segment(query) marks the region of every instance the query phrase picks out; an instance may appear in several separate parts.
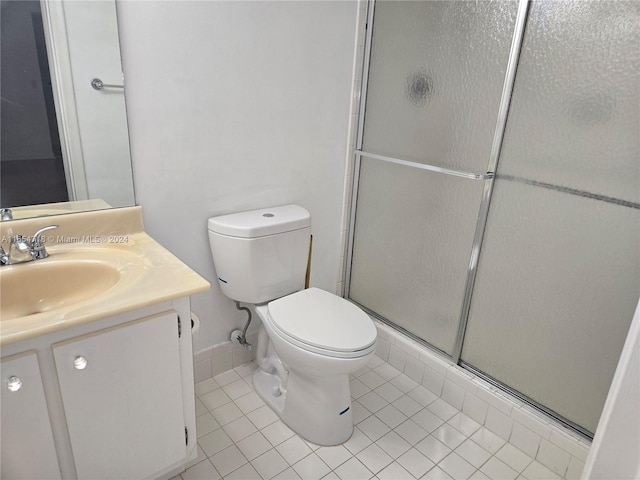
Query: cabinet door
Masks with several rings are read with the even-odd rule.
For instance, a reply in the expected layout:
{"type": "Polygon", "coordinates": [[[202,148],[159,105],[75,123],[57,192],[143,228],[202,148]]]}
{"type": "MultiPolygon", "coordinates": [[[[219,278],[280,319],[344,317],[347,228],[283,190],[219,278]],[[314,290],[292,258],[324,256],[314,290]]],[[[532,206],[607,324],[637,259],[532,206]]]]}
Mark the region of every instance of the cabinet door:
{"type": "Polygon", "coordinates": [[[78,478],[107,479],[138,479],[152,477],[185,458],[186,453],[177,316],[175,311],[129,323],[54,345],[53,350],[78,478]]]}
{"type": "Polygon", "coordinates": [[[38,363],[35,352],[28,353],[2,359],[1,414],[1,478],[14,480],[27,479],[57,479],[61,478],[38,363]]]}

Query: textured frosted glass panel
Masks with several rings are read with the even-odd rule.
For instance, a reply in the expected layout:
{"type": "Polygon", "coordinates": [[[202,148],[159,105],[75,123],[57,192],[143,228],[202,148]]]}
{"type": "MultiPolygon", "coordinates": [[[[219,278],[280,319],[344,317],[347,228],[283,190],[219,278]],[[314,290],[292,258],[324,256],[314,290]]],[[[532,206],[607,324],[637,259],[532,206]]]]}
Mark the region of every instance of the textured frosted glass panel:
{"type": "Polygon", "coordinates": [[[500,173],[573,188],[640,203],[640,1],[547,1],[532,3],[521,54],[499,167],[500,173]]]}
{"type": "Polygon", "coordinates": [[[363,142],[363,151],[474,172],[486,172],[514,26],[517,2],[433,1],[376,1],[363,142]]]}
{"type": "Polygon", "coordinates": [[[596,427],[637,302],[640,289],[640,214],[639,210],[509,181],[498,181],[495,188],[479,265],[462,356],[463,360],[592,432],[596,427]]]}
{"type": "Polygon", "coordinates": [[[451,355],[457,331],[475,226],[482,190],[482,182],[428,172],[423,170],[363,158],[361,167],[351,277],[350,294],[351,298],[451,355]]]}

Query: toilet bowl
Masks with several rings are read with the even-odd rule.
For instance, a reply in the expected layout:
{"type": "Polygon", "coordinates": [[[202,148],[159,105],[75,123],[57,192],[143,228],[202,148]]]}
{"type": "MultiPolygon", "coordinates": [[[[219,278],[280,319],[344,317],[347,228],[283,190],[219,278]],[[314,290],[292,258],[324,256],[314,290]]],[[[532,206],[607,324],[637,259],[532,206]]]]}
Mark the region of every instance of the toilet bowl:
{"type": "Polygon", "coordinates": [[[376,329],[370,317],[351,302],[318,288],[303,289],[310,235],[310,216],[308,211],[296,205],[283,206],[210,218],[208,222],[209,237],[217,276],[222,293],[236,301],[254,304],[256,313],[261,322],[255,360],[259,368],[254,372],[253,381],[256,392],[292,430],[311,442],[320,445],[336,445],[347,441],[353,431],[349,375],[363,367],[374,353],[376,344],[376,329]]]}
{"type": "Polygon", "coordinates": [[[311,288],[282,298],[263,306],[256,307],[256,312],[262,323],[256,358],[259,368],[254,373],[254,387],[259,395],[281,418],[293,430],[306,439],[319,445],[335,445],[345,442],[353,432],[349,375],[363,367],[375,352],[376,329],[369,317],[356,306],[341,298],[317,288],[311,288]],[[285,374],[270,365],[275,353],[284,366],[285,374]],[[312,328],[319,325],[319,317],[324,317],[323,329],[312,328]],[[268,355],[269,347],[264,347],[265,340],[272,348],[272,353],[268,355]]]}

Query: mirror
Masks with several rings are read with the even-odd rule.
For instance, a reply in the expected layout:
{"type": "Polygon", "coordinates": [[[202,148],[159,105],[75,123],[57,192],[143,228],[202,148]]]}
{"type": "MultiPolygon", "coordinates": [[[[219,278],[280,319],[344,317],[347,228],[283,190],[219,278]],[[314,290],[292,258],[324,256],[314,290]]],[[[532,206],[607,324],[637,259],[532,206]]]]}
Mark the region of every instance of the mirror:
{"type": "Polygon", "coordinates": [[[0,72],[1,104],[0,207],[11,209],[15,219],[131,205],[135,204],[116,14],[115,0],[1,0],[1,32],[0,72]]]}

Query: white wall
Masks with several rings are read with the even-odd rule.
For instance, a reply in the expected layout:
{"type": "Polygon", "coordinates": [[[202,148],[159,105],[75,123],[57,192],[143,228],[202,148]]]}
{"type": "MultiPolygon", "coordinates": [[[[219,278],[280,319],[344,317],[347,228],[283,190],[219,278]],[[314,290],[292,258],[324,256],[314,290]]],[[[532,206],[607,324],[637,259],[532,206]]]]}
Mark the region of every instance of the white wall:
{"type": "Polygon", "coordinates": [[[193,297],[192,308],[201,318],[201,328],[194,347],[195,352],[228,339],[231,331],[244,325],[245,315],[236,311],[233,302],[222,295],[215,280],[206,227],[208,216],[294,202],[311,210],[314,242],[311,284],[334,292],[339,271],[342,198],[356,29],[357,2],[353,1],[252,2],[236,1],[179,2],[175,1],[119,2],[117,6],[130,133],[137,204],[142,205],[147,232],[212,283],[213,291],[193,297]]]}
{"type": "Polygon", "coordinates": [[[640,408],[640,302],[639,302],[622,352],[594,438],[593,445],[588,457],[582,479],[606,479],[631,480],[640,478],[640,408]]]}

